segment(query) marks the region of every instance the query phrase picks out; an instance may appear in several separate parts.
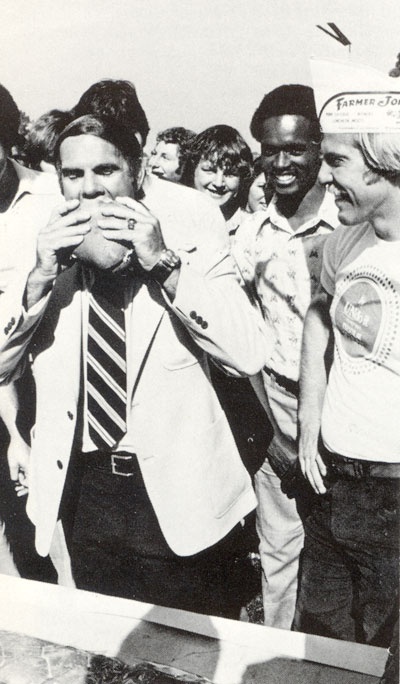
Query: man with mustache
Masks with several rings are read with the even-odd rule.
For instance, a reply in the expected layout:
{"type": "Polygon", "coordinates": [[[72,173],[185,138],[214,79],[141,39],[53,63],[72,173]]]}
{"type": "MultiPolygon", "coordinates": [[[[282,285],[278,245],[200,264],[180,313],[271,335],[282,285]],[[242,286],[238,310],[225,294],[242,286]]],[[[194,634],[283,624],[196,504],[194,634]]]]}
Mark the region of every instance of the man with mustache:
{"type": "Polygon", "coordinates": [[[328,94],[332,64],[313,65],[321,90],[321,124],[324,135],[322,146],[323,161],[318,179],[333,192],[341,225],[325,242],[320,289],[312,303],[305,321],[301,377],[299,453],[302,469],[318,496],[305,526],[306,533],[296,621],[296,629],[326,636],[388,647],[398,613],[400,433],[399,428],[400,402],[400,335],[399,322],[400,300],[399,266],[400,254],[400,140],[399,92],[392,92],[394,83],[374,70],[369,71],[355,65],[341,65],[337,90],[328,94]],[[363,80],[366,92],[357,92],[363,80]],[[389,92],[393,104],[386,102],[389,92]]]}
{"type": "Polygon", "coordinates": [[[80,489],[71,538],[72,567],[77,587],[207,613],[237,618],[241,604],[229,584],[242,532],[241,520],[255,507],[254,492],[209,379],[208,357],[235,373],[254,374],[264,364],[264,339],[259,321],[236,280],[223,222],[208,200],[189,189],[175,186],[170,202],[153,191],[152,208],[159,201],[158,218],[146,207],[146,195],[138,200],[143,171],[141,147],[129,128],[106,119],[84,116],[71,123],[59,137],[57,166],[65,201],[38,235],[36,264],[13,291],[15,327],[1,335],[0,374],[6,382],[28,353],[32,353],[37,395],[37,413],[33,439],[28,512],[36,527],[36,543],[39,554],[47,555],[58,516],[68,509],[69,480],[78,480],[80,489]]]}
{"type": "Polygon", "coordinates": [[[257,518],[262,569],[262,583],[265,625],[290,629],[294,617],[299,559],[304,537],[302,520],[308,507],[310,491],[297,468],[297,428],[298,384],[301,342],[305,313],[319,282],[323,243],[336,224],[337,212],[331,197],[317,181],[321,138],[312,89],[302,85],[283,85],[266,94],[251,121],[251,133],[261,143],[261,155],[266,177],[275,194],[266,212],[257,212],[244,223],[237,233],[234,253],[245,282],[259,302],[272,345],[255,388],[274,429],[274,438],[269,446],[264,464],[254,478],[258,501],[257,518]]]}

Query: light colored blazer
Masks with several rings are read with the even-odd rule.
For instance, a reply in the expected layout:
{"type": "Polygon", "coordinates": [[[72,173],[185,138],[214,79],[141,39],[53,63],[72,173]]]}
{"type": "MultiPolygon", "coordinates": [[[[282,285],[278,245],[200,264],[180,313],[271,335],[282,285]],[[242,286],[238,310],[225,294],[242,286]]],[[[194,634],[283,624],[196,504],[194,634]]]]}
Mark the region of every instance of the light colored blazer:
{"type": "MultiPolygon", "coordinates": [[[[172,305],[156,283],[140,284],[132,278],[130,302],[127,313],[127,346],[128,386],[135,437],[135,448],[148,494],[167,542],[178,555],[191,555],[214,544],[255,507],[256,502],[249,477],[241,461],[228,424],[209,379],[208,356],[213,356],[219,363],[237,374],[253,375],[263,366],[266,353],[261,321],[235,279],[233,262],[227,250],[227,240],[214,237],[205,228],[203,236],[193,235],[187,230],[184,248],[175,243],[172,233],[166,236],[166,244],[181,253],[182,265],[176,297],[172,305]]],[[[0,381],[8,381],[21,360],[31,353],[37,394],[36,424],[33,428],[28,513],[36,527],[36,547],[41,556],[48,553],[57,518],[76,427],[81,378],[82,336],[82,313],[87,295],[82,284],[80,264],[76,264],[57,278],[51,296],[26,314],[22,305],[24,278],[7,294],[11,317],[15,322],[7,333],[0,332],[0,381]]]]}

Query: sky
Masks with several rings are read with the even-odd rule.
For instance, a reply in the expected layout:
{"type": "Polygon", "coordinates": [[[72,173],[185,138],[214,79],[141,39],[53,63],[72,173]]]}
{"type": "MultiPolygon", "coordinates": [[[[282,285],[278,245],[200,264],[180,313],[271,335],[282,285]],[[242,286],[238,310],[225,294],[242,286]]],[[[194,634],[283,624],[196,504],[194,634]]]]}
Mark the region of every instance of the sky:
{"type": "Polygon", "coordinates": [[[158,130],[181,124],[198,132],[211,125],[225,123],[235,126],[256,151],[257,145],[250,135],[248,122],[265,93],[283,83],[311,83],[308,61],[310,56],[331,59],[350,59],[388,72],[394,65],[400,49],[400,0],[264,0],[68,0],[2,0],[0,7],[2,34],[0,45],[0,80],[12,93],[19,107],[33,119],[51,108],[67,109],[73,106],[87,87],[101,78],[124,78],[134,82],[151,126],[150,145],[158,130]],[[328,21],[334,21],[352,42],[351,55],[348,49],[316,28],[316,24],[326,25],[328,21]]]}

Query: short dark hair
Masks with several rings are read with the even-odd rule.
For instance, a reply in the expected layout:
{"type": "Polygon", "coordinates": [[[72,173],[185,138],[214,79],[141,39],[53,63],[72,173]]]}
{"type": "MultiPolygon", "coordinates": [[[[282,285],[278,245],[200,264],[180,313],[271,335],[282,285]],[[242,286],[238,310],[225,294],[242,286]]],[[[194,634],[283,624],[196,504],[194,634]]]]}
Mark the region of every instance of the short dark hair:
{"type": "Polygon", "coordinates": [[[16,104],[9,91],[5,87],[0,84],[0,142],[3,144],[7,151],[10,151],[13,145],[17,143],[20,123],[20,113],[16,104]]]}
{"type": "Polygon", "coordinates": [[[269,118],[287,115],[295,115],[302,116],[309,120],[312,124],[311,133],[313,141],[320,142],[322,137],[315,105],[314,92],[312,88],[308,86],[297,84],[289,84],[280,86],[266,94],[254,114],[251,121],[250,130],[253,137],[261,143],[264,121],[269,118]]]}
{"type": "Polygon", "coordinates": [[[253,159],[253,163],[252,172],[250,178],[250,186],[253,182],[260,174],[264,172],[264,162],[262,156],[258,156],[253,159]]]}
{"type": "Polygon", "coordinates": [[[58,138],[55,148],[54,153],[57,171],[60,177],[61,166],[60,163],[60,148],[63,141],[70,137],[85,135],[91,135],[102,139],[110,143],[116,147],[128,164],[135,188],[141,168],[142,158],[142,149],[138,141],[129,129],[121,124],[116,126],[110,119],[86,115],[74,120],[64,129],[58,138]]]}
{"type": "Polygon", "coordinates": [[[140,133],[144,145],[146,141],[149,130],[149,126],[146,115],[139,101],[135,87],[129,80],[122,80],[104,79],[92,85],[84,92],[76,106],[73,108],[74,118],[90,114],[103,118],[108,117],[113,119],[114,123],[123,125],[132,131],[140,133]]]}
{"type": "Polygon", "coordinates": [[[189,156],[192,143],[196,136],[195,132],[189,129],[182,127],[171,127],[158,133],[156,139],[156,144],[162,141],[168,144],[169,143],[177,145],[178,149],[179,169],[181,169],[185,164],[189,156]]]}
{"type": "Polygon", "coordinates": [[[252,154],[250,148],[237,130],[229,125],[216,125],[206,129],[195,137],[191,145],[189,157],[186,165],[182,182],[189,186],[193,187],[195,171],[201,159],[209,159],[226,170],[237,174],[240,178],[240,182],[239,200],[241,205],[244,201],[244,195],[242,198],[242,189],[251,174],[252,166],[252,154]]]}
{"type": "Polygon", "coordinates": [[[27,135],[24,150],[26,161],[30,167],[35,169],[40,170],[40,163],[44,161],[51,164],[55,164],[54,152],[58,137],[62,131],[71,120],[71,113],[56,109],[52,109],[42,115],[35,121],[31,125],[27,135]]]}

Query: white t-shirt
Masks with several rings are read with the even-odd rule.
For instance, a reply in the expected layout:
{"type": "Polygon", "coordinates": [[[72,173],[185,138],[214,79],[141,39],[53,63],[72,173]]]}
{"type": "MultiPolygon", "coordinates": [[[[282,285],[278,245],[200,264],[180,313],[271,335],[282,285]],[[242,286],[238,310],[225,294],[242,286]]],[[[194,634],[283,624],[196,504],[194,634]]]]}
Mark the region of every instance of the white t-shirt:
{"type": "Polygon", "coordinates": [[[335,338],[335,353],[324,402],[321,427],[323,440],[327,448],[334,452],[357,459],[400,463],[400,240],[390,242],[379,239],[370,225],[366,223],[352,227],[339,227],[325,242],[321,283],[333,299],[330,312],[335,338]]]}

